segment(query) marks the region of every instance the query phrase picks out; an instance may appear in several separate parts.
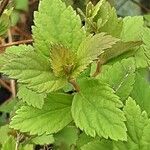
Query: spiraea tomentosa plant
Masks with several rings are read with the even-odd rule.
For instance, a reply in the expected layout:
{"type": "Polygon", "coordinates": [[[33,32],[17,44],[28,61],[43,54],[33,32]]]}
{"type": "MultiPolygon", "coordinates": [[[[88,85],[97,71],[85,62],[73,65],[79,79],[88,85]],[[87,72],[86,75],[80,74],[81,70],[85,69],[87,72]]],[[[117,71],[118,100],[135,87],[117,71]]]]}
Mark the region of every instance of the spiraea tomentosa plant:
{"type": "Polygon", "coordinates": [[[12,114],[12,118],[10,124],[10,128],[15,130],[21,134],[33,137],[39,142],[49,144],[53,144],[53,149],[63,149],[100,150],[150,150],[150,123],[149,119],[150,111],[150,103],[148,98],[150,98],[150,86],[141,75],[138,71],[142,68],[148,68],[150,61],[150,30],[144,24],[143,17],[139,16],[122,18],[118,18],[115,11],[106,0],[102,0],[94,6],[91,2],[87,5],[86,14],[80,13],[84,17],[85,25],[83,26],[80,18],[72,8],[71,6],[67,7],[61,0],[42,0],[39,5],[39,11],[35,13],[35,26],[33,26],[33,37],[34,41],[33,46],[29,45],[24,45],[8,48],[2,57],[3,61],[0,67],[0,71],[13,79],[17,79],[18,85],[18,93],[19,105],[16,109],[16,112],[12,114]]]}

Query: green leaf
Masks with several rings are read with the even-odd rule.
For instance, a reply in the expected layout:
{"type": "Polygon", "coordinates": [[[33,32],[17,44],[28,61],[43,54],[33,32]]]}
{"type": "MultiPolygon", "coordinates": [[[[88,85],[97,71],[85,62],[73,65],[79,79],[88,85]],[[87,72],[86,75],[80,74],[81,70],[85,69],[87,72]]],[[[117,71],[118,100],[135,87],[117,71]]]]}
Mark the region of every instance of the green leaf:
{"type": "Polygon", "coordinates": [[[77,63],[75,71],[73,72],[73,76],[76,76],[81,72],[87,68],[87,66],[95,60],[98,59],[98,56],[103,53],[105,49],[111,48],[112,46],[113,45],[118,41],[120,40],[109,35],[107,35],[104,33],[99,33],[101,34],[97,34],[94,36],[90,36],[85,39],[81,44],[77,52],[77,59],[78,63],[77,63]]]}
{"type": "Polygon", "coordinates": [[[150,46],[149,42],[150,42],[149,38],[150,34],[150,29],[146,28],[145,28],[141,31],[142,39],[144,44],[139,48],[135,55],[136,64],[138,68],[145,68],[149,66],[150,62],[150,46]]]}
{"type": "Polygon", "coordinates": [[[105,84],[104,84],[100,82],[96,79],[83,79],[80,83],[79,85],[81,89],[80,92],[75,95],[73,100],[72,109],[72,115],[77,127],[81,128],[80,129],[85,131],[87,135],[89,135],[93,137],[97,136],[95,135],[101,136],[107,139],[109,137],[114,140],[126,140],[126,128],[124,123],[125,119],[123,112],[119,109],[123,106],[121,101],[120,101],[118,96],[115,95],[113,90],[105,84]]]}
{"type": "Polygon", "coordinates": [[[30,144],[25,144],[27,145],[22,145],[24,146],[20,145],[19,150],[33,150],[34,148],[34,146],[30,144]]]}
{"type": "Polygon", "coordinates": [[[1,112],[10,113],[14,108],[14,107],[17,103],[18,102],[17,98],[13,99],[12,99],[5,102],[1,105],[0,106],[0,110],[1,112]]]}
{"type": "Polygon", "coordinates": [[[117,14],[115,8],[112,8],[109,2],[106,1],[100,8],[99,12],[97,16],[97,24],[99,32],[105,32],[115,37],[120,37],[120,35],[122,31],[123,26],[123,22],[122,19],[117,17],[117,14]],[[103,15],[105,16],[106,17],[102,18],[102,21],[104,22],[101,26],[101,23],[99,26],[99,21],[103,15]],[[103,14],[109,14],[106,16],[103,14]]]}
{"type": "Polygon", "coordinates": [[[76,145],[76,142],[78,138],[78,129],[76,127],[72,126],[68,126],[66,127],[55,135],[54,135],[56,148],[57,146],[60,147],[60,150],[70,150],[70,146],[71,147],[74,145],[76,145]]]}
{"type": "Polygon", "coordinates": [[[112,142],[111,141],[102,139],[103,140],[98,139],[100,140],[94,140],[88,143],[81,147],[81,150],[112,150],[113,148],[112,142]]]}
{"type": "Polygon", "coordinates": [[[102,69],[102,74],[101,72],[99,76],[96,77],[101,81],[110,85],[110,86],[115,92],[123,101],[127,99],[130,94],[133,88],[133,85],[135,81],[135,62],[133,58],[127,58],[129,59],[125,59],[120,62],[117,62],[111,66],[110,66],[107,68],[102,69]]]}
{"type": "Polygon", "coordinates": [[[24,45],[19,45],[21,46],[13,46],[6,49],[5,53],[0,54],[0,68],[1,70],[2,66],[7,64],[8,63],[9,65],[10,61],[11,60],[28,52],[32,52],[33,51],[33,47],[29,45],[28,46],[24,45]]]}
{"type": "MultiPolygon", "coordinates": [[[[134,16],[136,17],[126,17],[124,18],[124,22],[122,34],[121,36],[122,40],[126,41],[130,41],[141,40],[145,43],[147,43],[146,40],[149,39],[149,35],[150,31],[149,31],[144,28],[144,22],[143,17],[139,16],[134,16]]],[[[142,45],[137,49],[135,49],[135,53],[133,55],[135,58],[137,68],[144,68],[148,66],[148,60],[147,55],[149,55],[149,50],[147,51],[145,51],[145,46],[144,44],[142,45]]]]}
{"type": "Polygon", "coordinates": [[[138,49],[137,49],[135,54],[134,55],[136,63],[136,67],[139,68],[145,68],[149,66],[148,62],[149,58],[147,58],[145,51],[144,45],[143,45],[138,49]]]}
{"type": "Polygon", "coordinates": [[[40,135],[45,134],[43,133],[50,134],[55,133],[62,129],[68,124],[72,121],[71,112],[71,105],[73,96],[62,94],[50,94],[45,101],[44,105],[43,105],[42,109],[35,108],[31,106],[22,106],[18,111],[17,109],[16,114],[12,119],[12,120],[10,124],[10,127],[21,131],[22,132],[30,132],[30,134],[36,134],[40,135]]]}
{"type": "Polygon", "coordinates": [[[77,146],[79,150],[81,146],[82,147],[84,145],[85,145],[95,139],[96,138],[91,138],[93,137],[86,135],[83,131],[79,136],[78,140],[77,141],[77,146]]]}
{"type": "Polygon", "coordinates": [[[146,111],[150,117],[150,100],[149,102],[150,98],[150,86],[149,82],[138,73],[136,75],[135,82],[132,93],[131,94],[132,97],[141,108],[141,109],[146,111]]]}
{"type": "Polygon", "coordinates": [[[17,94],[18,98],[23,100],[24,103],[25,101],[28,105],[39,108],[40,110],[44,104],[44,100],[46,96],[46,95],[42,93],[40,94],[27,88],[26,85],[21,85],[20,84],[19,89],[17,94]]]}
{"type": "Polygon", "coordinates": [[[143,38],[142,38],[144,42],[144,43],[146,46],[146,47],[150,49],[150,38],[149,40],[150,33],[150,29],[149,28],[145,28],[143,31],[143,38]]]}
{"type": "Polygon", "coordinates": [[[33,33],[34,41],[35,41],[34,45],[36,48],[36,50],[47,56],[51,55],[50,54],[51,43],[59,44],[57,43],[59,43],[66,47],[75,51],[77,50],[79,46],[82,41],[86,36],[84,29],[80,27],[82,27],[81,20],[80,18],[72,8],[71,6],[70,6],[66,8],[65,3],[64,3],[60,0],[41,0],[40,3],[39,8],[39,12],[35,12],[35,18],[34,23],[35,21],[35,25],[33,28],[33,33]]]}
{"type": "Polygon", "coordinates": [[[135,16],[133,17],[125,17],[123,20],[123,29],[121,35],[122,40],[127,41],[133,41],[137,40],[135,41],[141,40],[142,35],[141,37],[142,30],[144,29],[144,22],[143,17],[139,16],[135,16]]]}
{"type": "Polygon", "coordinates": [[[149,28],[145,28],[143,31],[143,41],[145,45],[143,47],[143,52],[144,54],[142,55],[146,56],[143,58],[145,58],[145,62],[146,66],[145,64],[146,67],[150,65],[150,42],[149,38],[150,34],[150,29],[149,28]]]}
{"type": "Polygon", "coordinates": [[[3,14],[0,18],[0,37],[5,37],[10,24],[9,15],[5,14],[3,14]]]}
{"type": "Polygon", "coordinates": [[[36,137],[31,140],[31,142],[37,145],[46,145],[54,143],[54,137],[52,135],[48,135],[44,134],[40,136],[38,136],[36,137]]]}
{"type": "Polygon", "coordinates": [[[54,45],[51,50],[51,64],[54,74],[59,77],[60,75],[60,77],[63,76],[69,76],[72,72],[75,67],[76,63],[76,55],[71,52],[66,48],[60,45],[54,45]]]}
{"type": "Polygon", "coordinates": [[[120,36],[122,29],[123,22],[122,19],[117,17],[116,11],[115,9],[111,7],[110,3],[105,0],[101,0],[94,6],[90,1],[88,5],[87,4],[86,12],[86,16],[84,16],[85,18],[86,25],[85,25],[88,32],[93,33],[93,32],[96,33],[105,32],[115,37],[120,37],[120,36]]]}
{"type": "Polygon", "coordinates": [[[99,57],[99,60],[101,64],[105,64],[106,63],[112,59],[118,58],[116,57],[119,56],[127,52],[130,52],[131,50],[131,53],[135,51],[134,50],[135,48],[140,46],[142,43],[141,41],[132,41],[126,42],[120,41],[118,42],[111,47],[111,48],[104,50],[104,54],[103,52],[99,57]]]}
{"type": "Polygon", "coordinates": [[[62,78],[56,78],[53,74],[51,70],[50,61],[46,58],[40,55],[33,51],[20,55],[13,59],[10,59],[8,63],[1,68],[1,72],[2,72],[12,78],[18,79],[18,82],[22,83],[26,83],[28,87],[36,91],[37,92],[46,92],[46,93],[57,90],[61,88],[65,85],[66,81],[66,79],[62,78]]]}
{"type": "Polygon", "coordinates": [[[15,150],[15,146],[16,144],[15,139],[13,137],[9,137],[7,141],[5,141],[5,143],[3,145],[1,150],[15,150]]]}
{"type": "Polygon", "coordinates": [[[3,144],[9,139],[8,131],[9,133],[10,130],[8,125],[4,125],[6,126],[1,126],[0,129],[0,135],[4,137],[2,138],[0,138],[0,144],[4,145],[3,144]]]}
{"type": "Polygon", "coordinates": [[[114,149],[117,150],[127,150],[125,149],[134,150],[146,150],[150,149],[150,140],[149,142],[150,136],[150,121],[147,116],[147,113],[145,111],[141,112],[140,106],[136,105],[135,101],[131,98],[129,98],[126,103],[126,106],[124,108],[124,112],[127,119],[126,125],[127,127],[128,138],[127,142],[115,142],[114,144],[116,148],[114,149]]]}

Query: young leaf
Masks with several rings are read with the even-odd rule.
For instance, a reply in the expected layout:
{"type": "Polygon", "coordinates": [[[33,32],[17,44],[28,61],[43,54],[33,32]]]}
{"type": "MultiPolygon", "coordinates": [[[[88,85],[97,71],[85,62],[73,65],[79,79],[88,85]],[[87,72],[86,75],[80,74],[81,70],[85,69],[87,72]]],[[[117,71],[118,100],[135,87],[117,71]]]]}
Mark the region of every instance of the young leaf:
{"type": "Polygon", "coordinates": [[[17,109],[16,114],[12,119],[12,120],[10,124],[10,127],[13,128],[22,132],[30,132],[30,134],[36,134],[40,135],[45,134],[43,133],[50,134],[55,133],[62,129],[68,124],[72,121],[71,112],[71,105],[73,96],[62,94],[50,94],[45,100],[45,102],[42,109],[35,108],[31,106],[22,106],[18,111],[17,109]]]}
{"type": "Polygon", "coordinates": [[[126,126],[127,126],[128,138],[127,142],[116,142],[114,143],[115,147],[115,150],[126,150],[128,148],[130,150],[136,149],[137,150],[141,150],[150,149],[150,141],[149,143],[150,135],[150,122],[145,111],[141,112],[140,106],[136,105],[135,101],[131,98],[129,98],[126,103],[126,106],[124,108],[124,112],[127,119],[126,126]]]}
{"type": "Polygon", "coordinates": [[[36,50],[47,56],[51,55],[50,54],[51,43],[59,44],[57,43],[59,43],[63,45],[69,49],[76,50],[77,50],[79,46],[82,41],[86,36],[84,29],[80,27],[82,27],[81,20],[80,18],[72,8],[71,6],[70,6],[66,8],[65,3],[64,3],[60,0],[41,0],[40,3],[39,8],[39,12],[35,12],[35,18],[34,23],[35,21],[35,25],[33,28],[33,33],[34,41],[35,41],[34,45],[36,48],[36,50]]]}
{"type": "Polygon", "coordinates": [[[149,102],[150,98],[150,86],[148,82],[149,81],[145,81],[147,80],[145,79],[138,73],[136,75],[135,82],[132,93],[131,94],[132,97],[141,108],[141,109],[146,111],[150,117],[150,100],[149,102]]]}
{"type": "Polygon", "coordinates": [[[79,63],[77,63],[75,71],[73,72],[73,76],[76,76],[81,72],[86,69],[89,64],[93,61],[99,58],[98,57],[98,56],[103,53],[105,49],[111,48],[112,46],[113,45],[118,41],[120,40],[109,35],[105,35],[105,33],[99,33],[101,34],[97,34],[94,36],[90,36],[85,39],[81,44],[77,52],[77,62],[79,63]]]}
{"type": "Polygon", "coordinates": [[[118,18],[115,8],[112,8],[109,2],[106,1],[100,8],[99,12],[97,16],[98,19],[101,19],[101,15],[103,17],[104,14],[108,14],[109,15],[103,18],[102,19],[103,23],[104,22],[102,26],[101,23],[99,26],[99,20],[97,20],[97,24],[99,32],[105,32],[115,37],[120,37],[120,35],[122,31],[123,26],[123,22],[121,18],[118,18]],[[106,22],[103,21],[107,20],[106,22]]]}
{"type": "Polygon", "coordinates": [[[69,76],[75,67],[76,63],[76,55],[71,52],[71,51],[64,47],[60,45],[54,45],[51,50],[51,66],[55,75],[59,77],[60,75],[60,77],[63,76],[69,76]]]}
{"type": "Polygon", "coordinates": [[[101,0],[94,6],[90,1],[89,4],[87,6],[86,11],[86,15],[83,15],[85,19],[85,25],[87,32],[92,33],[94,32],[95,33],[105,32],[115,37],[120,37],[120,36],[122,29],[123,22],[122,19],[117,17],[116,10],[113,8],[111,6],[106,0],[101,0]]]}
{"type": "Polygon", "coordinates": [[[46,96],[46,94],[40,93],[42,94],[36,93],[37,92],[31,90],[26,87],[26,85],[21,85],[20,84],[19,89],[17,94],[18,98],[23,100],[24,103],[25,101],[28,105],[39,108],[40,110],[44,104],[44,100],[46,96]]]}
{"type": "Polygon", "coordinates": [[[127,99],[131,92],[133,88],[133,85],[135,81],[135,62],[133,58],[127,58],[129,59],[125,59],[120,62],[117,62],[111,66],[106,69],[102,70],[102,73],[98,76],[96,77],[99,79],[103,82],[109,84],[110,86],[115,92],[123,101],[127,99]]]}
{"type": "Polygon", "coordinates": [[[118,96],[115,95],[113,90],[106,85],[100,82],[96,79],[84,79],[80,82],[79,86],[80,84],[81,91],[74,96],[72,107],[72,115],[77,127],[81,128],[80,129],[85,131],[87,135],[89,135],[93,137],[97,136],[95,135],[101,136],[107,139],[109,137],[114,140],[126,140],[126,128],[124,123],[125,119],[123,112],[119,109],[123,106],[121,101],[120,101],[118,96]]]}
{"type": "Polygon", "coordinates": [[[48,59],[40,55],[33,51],[21,55],[15,58],[10,60],[7,64],[2,67],[1,70],[4,74],[8,75],[12,78],[18,79],[18,81],[22,83],[26,83],[28,87],[38,92],[49,92],[57,90],[61,88],[65,85],[66,81],[65,79],[61,78],[57,78],[52,74],[50,63],[48,59]]]}

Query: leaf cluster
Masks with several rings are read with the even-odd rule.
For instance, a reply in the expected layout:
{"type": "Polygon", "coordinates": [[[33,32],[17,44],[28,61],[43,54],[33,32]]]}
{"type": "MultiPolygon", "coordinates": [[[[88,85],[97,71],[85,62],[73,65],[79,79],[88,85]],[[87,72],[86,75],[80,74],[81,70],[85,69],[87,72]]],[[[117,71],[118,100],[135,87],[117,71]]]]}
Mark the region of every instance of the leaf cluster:
{"type": "MultiPolygon", "coordinates": [[[[14,46],[8,49],[1,57],[3,61],[0,66],[0,71],[11,78],[16,79],[19,84],[17,97],[19,99],[15,108],[15,112],[13,111],[9,127],[17,133],[16,139],[23,136],[23,141],[19,140],[23,146],[26,142],[28,147],[33,143],[42,145],[47,144],[53,144],[55,149],[60,148],[67,150],[68,149],[95,150],[99,149],[110,150],[134,150],[146,150],[150,149],[150,125],[149,116],[150,112],[149,107],[149,94],[150,86],[144,78],[140,76],[139,71],[142,68],[148,68],[150,61],[150,29],[146,27],[142,16],[118,18],[115,10],[107,1],[103,0],[94,5],[90,2],[87,6],[86,13],[80,12],[83,16],[85,21],[84,27],[79,16],[71,6],[67,6],[60,0],[42,0],[39,5],[39,9],[35,14],[34,25],[32,29],[34,42],[33,46],[27,45],[14,46]]],[[[13,147],[13,139],[11,135],[5,141],[10,144],[3,145],[4,149],[8,149],[6,145],[13,147]]]]}

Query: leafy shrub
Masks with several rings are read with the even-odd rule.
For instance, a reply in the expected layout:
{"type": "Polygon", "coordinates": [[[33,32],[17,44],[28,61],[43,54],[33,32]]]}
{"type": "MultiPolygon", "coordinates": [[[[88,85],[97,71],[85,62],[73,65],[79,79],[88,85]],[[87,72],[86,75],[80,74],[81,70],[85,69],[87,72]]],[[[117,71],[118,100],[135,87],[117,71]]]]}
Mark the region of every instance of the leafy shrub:
{"type": "Polygon", "coordinates": [[[52,144],[54,149],[64,149],[99,150],[97,149],[112,150],[146,150],[150,149],[150,127],[149,116],[150,112],[149,97],[149,85],[139,72],[140,68],[148,68],[150,61],[150,42],[149,38],[150,34],[150,30],[144,24],[143,17],[141,16],[118,18],[115,9],[111,7],[107,1],[103,0],[98,3],[94,6],[91,2],[87,6],[85,15],[80,9],[80,14],[84,17],[85,25],[83,26],[80,18],[70,5],[68,8],[61,0],[41,0],[39,7],[39,11],[35,13],[35,24],[32,29],[34,42],[33,45],[21,45],[8,48],[1,58],[3,62],[0,67],[1,72],[18,81],[18,99],[15,108],[11,113],[10,130],[8,126],[3,126],[6,130],[1,130],[6,134],[6,139],[1,148],[13,149],[16,143],[12,135],[16,137],[16,141],[20,144],[20,148],[32,149],[33,144],[52,144]],[[7,132],[12,133],[7,136],[7,132]]]}

